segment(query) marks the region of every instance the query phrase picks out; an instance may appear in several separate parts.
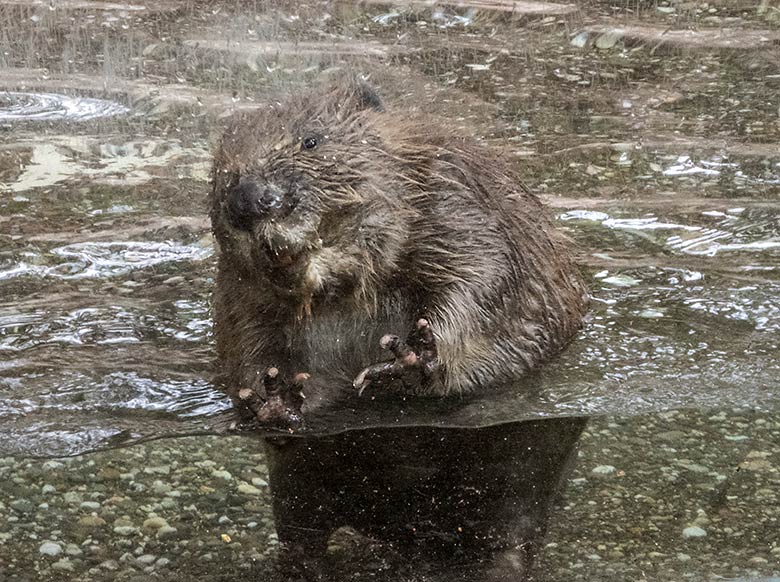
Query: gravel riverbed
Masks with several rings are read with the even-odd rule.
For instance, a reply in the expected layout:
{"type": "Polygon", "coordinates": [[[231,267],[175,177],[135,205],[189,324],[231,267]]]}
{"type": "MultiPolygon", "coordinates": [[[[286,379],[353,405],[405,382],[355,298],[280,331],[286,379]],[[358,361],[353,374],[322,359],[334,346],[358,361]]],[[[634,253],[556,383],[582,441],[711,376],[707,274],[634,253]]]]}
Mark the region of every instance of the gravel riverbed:
{"type": "MultiPolygon", "coordinates": [[[[268,580],[278,544],[273,525],[264,453],[256,440],[239,437],[190,437],[150,442],[133,447],[59,459],[0,458],[0,579],[9,582],[40,580],[92,581],[99,580],[268,580]]],[[[582,440],[579,463],[554,514],[544,553],[539,561],[539,580],[638,580],[764,580],[780,574],[780,418],[776,415],[725,411],[706,413],[673,413],[624,419],[604,418],[593,420],[582,440]]]]}

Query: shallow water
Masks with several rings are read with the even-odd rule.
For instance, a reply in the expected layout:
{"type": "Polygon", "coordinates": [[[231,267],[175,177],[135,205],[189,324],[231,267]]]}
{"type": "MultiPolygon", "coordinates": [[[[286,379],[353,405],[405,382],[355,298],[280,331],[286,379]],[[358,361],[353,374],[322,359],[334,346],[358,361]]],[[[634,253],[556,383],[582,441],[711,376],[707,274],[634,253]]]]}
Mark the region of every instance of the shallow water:
{"type": "MultiPolygon", "coordinates": [[[[226,115],[269,98],[332,67],[351,66],[369,72],[390,105],[422,108],[513,156],[531,188],[551,205],[561,228],[574,240],[594,297],[592,317],[568,351],[522,384],[457,402],[399,403],[387,398],[356,398],[308,420],[311,433],[328,433],[356,427],[423,424],[464,427],[551,416],[605,416],[598,426],[619,425],[625,459],[644,456],[647,430],[677,410],[692,410],[693,419],[717,417],[724,431],[755,439],[758,429],[742,419],[753,414],[775,427],[780,406],[780,74],[780,11],[769,1],[693,3],[580,1],[576,3],[472,2],[459,8],[383,3],[113,3],[85,1],[53,5],[0,0],[0,432],[0,454],[47,457],[118,447],[155,437],[222,432],[230,416],[228,402],[214,385],[209,299],[213,280],[213,247],[205,212],[210,144],[226,115]]],[[[552,532],[561,542],[544,567],[569,579],[597,579],[594,564],[610,560],[630,563],[632,555],[579,562],[559,549],[589,531],[573,527],[552,532]]],[[[738,570],[708,570],[700,579],[778,575],[776,544],[755,558],[735,552],[738,570]]],[[[766,488],[776,487],[777,440],[766,439],[766,488]]],[[[638,575],[644,556],[626,570],[600,571],[605,580],[638,575]]],[[[687,568],[683,559],[652,579],[671,579],[687,568]]],[[[15,531],[12,510],[6,511],[1,532],[15,531]]],[[[611,529],[603,541],[607,548],[625,533],[611,529]]],[[[719,444],[704,442],[701,455],[713,456],[719,444]]],[[[758,493],[739,502],[768,504],[758,493]]],[[[664,459],[646,473],[654,483],[664,459]]],[[[727,539],[743,550],[755,542],[727,539]]],[[[195,449],[212,441],[193,439],[195,449]]],[[[144,571],[126,560],[129,571],[144,571]]]]}

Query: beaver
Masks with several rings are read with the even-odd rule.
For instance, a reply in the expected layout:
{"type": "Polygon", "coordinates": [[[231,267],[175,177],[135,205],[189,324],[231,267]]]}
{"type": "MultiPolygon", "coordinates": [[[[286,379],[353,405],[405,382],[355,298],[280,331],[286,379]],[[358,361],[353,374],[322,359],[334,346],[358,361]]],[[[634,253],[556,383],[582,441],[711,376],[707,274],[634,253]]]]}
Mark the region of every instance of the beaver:
{"type": "Polygon", "coordinates": [[[509,578],[526,571],[559,481],[585,423],[578,419],[557,419],[462,431],[431,428],[357,430],[334,436],[307,436],[300,432],[311,412],[369,392],[416,398],[458,398],[512,383],[564,348],[580,328],[589,303],[586,287],[545,207],[502,156],[423,113],[387,109],[375,88],[353,75],[345,75],[232,118],[215,151],[210,202],[213,231],[218,245],[218,268],[213,303],[216,344],[226,387],[244,422],[303,434],[297,438],[266,438],[275,519],[281,541],[312,554],[325,552],[329,533],[344,524],[395,544],[428,545],[435,539],[450,548],[476,547],[501,556],[509,578]]]}
{"type": "Polygon", "coordinates": [[[297,422],[297,413],[285,419],[281,410],[316,408],[337,400],[344,391],[378,389],[428,396],[460,395],[512,382],[563,348],[580,328],[588,304],[586,288],[545,208],[501,156],[419,114],[387,111],[374,89],[358,79],[347,78],[319,86],[235,118],[223,135],[215,154],[212,176],[211,219],[219,249],[217,282],[213,302],[217,347],[230,392],[246,416],[297,422]],[[290,405],[272,413],[266,392],[289,394],[290,405]],[[406,342],[393,334],[411,330],[406,342]],[[389,362],[384,354],[388,348],[394,356],[389,362]]]}

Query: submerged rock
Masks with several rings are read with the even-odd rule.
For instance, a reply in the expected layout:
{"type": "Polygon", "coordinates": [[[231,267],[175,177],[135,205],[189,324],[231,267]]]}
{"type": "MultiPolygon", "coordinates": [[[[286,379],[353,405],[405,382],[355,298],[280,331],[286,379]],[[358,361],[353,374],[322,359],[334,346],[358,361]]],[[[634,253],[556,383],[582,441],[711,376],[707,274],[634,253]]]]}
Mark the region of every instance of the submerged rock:
{"type": "Polygon", "coordinates": [[[39,548],[39,553],[43,555],[54,557],[62,553],[62,547],[59,543],[48,541],[41,544],[39,548]]]}

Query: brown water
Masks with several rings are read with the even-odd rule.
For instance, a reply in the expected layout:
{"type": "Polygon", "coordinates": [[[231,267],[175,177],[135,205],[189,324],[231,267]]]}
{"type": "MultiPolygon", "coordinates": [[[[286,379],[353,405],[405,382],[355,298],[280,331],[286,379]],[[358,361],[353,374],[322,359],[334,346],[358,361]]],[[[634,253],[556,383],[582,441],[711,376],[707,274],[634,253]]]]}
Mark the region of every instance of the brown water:
{"type": "MultiPolygon", "coordinates": [[[[563,356],[521,385],[461,402],[395,403],[356,399],[309,421],[312,432],[335,432],[355,427],[413,424],[463,427],[550,416],[604,415],[635,428],[648,415],[679,409],[730,417],[752,411],[776,418],[780,404],[780,10],[773,1],[655,2],[651,1],[467,2],[440,5],[332,2],[21,2],[0,0],[0,432],[0,454],[46,457],[114,447],[153,437],[214,432],[222,428],[229,404],[211,383],[214,353],[210,337],[209,295],[213,282],[213,245],[205,215],[210,143],[227,114],[260,103],[333,67],[352,67],[369,75],[390,105],[420,108],[514,156],[530,187],[545,197],[576,244],[594,296],[593,314],[581,336],[563,356]]],[[[626,455],[644,455],[640,441],[626,455]]],[[[776,563],[760,573],[777,572],[776,563]]]]}

